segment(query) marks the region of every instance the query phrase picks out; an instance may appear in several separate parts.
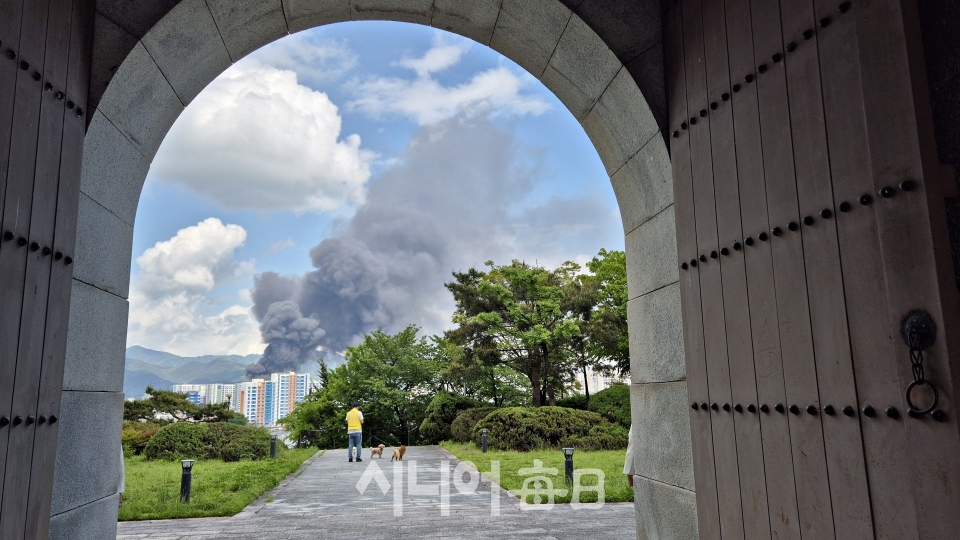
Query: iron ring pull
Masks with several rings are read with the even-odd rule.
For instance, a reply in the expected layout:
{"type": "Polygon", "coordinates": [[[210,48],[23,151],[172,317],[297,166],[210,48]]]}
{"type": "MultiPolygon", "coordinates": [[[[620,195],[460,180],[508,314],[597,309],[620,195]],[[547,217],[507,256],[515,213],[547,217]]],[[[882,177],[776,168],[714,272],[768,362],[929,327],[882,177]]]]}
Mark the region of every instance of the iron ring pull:
{"type": "Polygon", "coordinates": [[[924,379],[919,381],[914,381],[909,384],[906,391],[906,401],[909,407],[908,413],[912,415],[924,415],[933,412],[937,407],[939,400],[939,395],[936,387],[924,379]],[[922,410],[917,408],[912,399],[912,395],[913,389],[927,384],[933,393],[933,400],[931,405],[927,408],[922,410]]]}

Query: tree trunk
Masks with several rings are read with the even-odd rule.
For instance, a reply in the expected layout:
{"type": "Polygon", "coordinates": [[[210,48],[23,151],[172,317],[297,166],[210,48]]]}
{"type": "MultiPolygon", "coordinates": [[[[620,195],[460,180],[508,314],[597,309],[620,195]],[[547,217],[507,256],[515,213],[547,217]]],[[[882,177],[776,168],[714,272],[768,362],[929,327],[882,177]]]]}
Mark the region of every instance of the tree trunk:
{"type": "Polygon", "coordinates": [[[586,398],[586,404],[589,409],[589,403],[590,397],[588,381],[587,373],[587,369],[585,365],[582,368],[584,379],[584,386],[586,398]]]}
{"type": "Polygon", "coordinates": [[[533,373],[535,374],[529,375],[530,380],[533,391],[533,406],[538,407],[542,406],[542,396],[539,375],[538,373],[533,373]]]}
{"type": "Polygon", "coordinates": [[[553,384],[552,367],[549,348],[545,345],[541,345],[541,350],[544,357],[545,375],[544,379],[550,407],[556,405],[555,393],[555,389],[553,384]]]}

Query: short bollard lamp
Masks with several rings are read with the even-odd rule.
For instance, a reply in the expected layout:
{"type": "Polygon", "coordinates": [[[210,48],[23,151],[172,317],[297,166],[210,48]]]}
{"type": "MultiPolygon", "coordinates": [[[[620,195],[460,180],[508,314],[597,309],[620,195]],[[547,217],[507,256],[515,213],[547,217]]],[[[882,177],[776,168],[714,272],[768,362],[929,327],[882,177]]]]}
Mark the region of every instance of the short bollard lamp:
{"type": "Polygon", "coordinates": [[[194,464],[194,460],[181,460],[182,472],[181,482],[180,501],[183,503],[189,503],[190,501],[192,474],[192,468],[194,464]]]}
{"type": "Polygon", "coordinates": [[[569,447],[561,449],[565,456],[565,480],[567,485],[570,486],[573,484],[573,480],[574,466],[573,460],[574,448],[569,447]]]}
{"type": "Polygon", "coordinates": [[[481,428],[481,441],[482,453],[486,453],[488,449],[488,428],[481,428]]]}
{"type": "Polygon", "coordinates": [[[275,459],[276,455],[277,441],[277,437],[278,436],[274,435],[271,437],[270,448],[270,457],[275,459]]]}

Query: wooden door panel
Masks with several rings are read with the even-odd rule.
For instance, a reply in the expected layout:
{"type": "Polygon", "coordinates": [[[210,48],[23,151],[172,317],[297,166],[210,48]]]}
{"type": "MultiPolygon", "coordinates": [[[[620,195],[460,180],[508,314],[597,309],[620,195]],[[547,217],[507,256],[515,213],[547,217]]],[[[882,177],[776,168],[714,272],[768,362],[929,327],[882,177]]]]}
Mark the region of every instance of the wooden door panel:
{"type": "MultiPolygon", "coordinates": [[[[75,110],[64,118],[54,235],[53,240],[54,254],[60,252],[63,258],[54,259],[50,280],[49,305],[59,308],[47,310],[43,346],[43,361],[40,376],[40,398],[37,406],[38,414],[59,416],[72,280],[73,265],[71,261],[74,253],[79,196],[79,181],[82,165],[83,138],[85,131],[87,115],[75,110]]],[[[46,538],[48,534],[53,472],[59,424],[48,424],[46,429],[38,430],[34,447],[27,519],[27,537],[46,538]]],[[[87,109],[90,62],[92,54],[94,2],[90,0],[73,0],[72,7],[69,66],[66,90],[83,109],[87,109]]]]}
{"type": "Polygon", "coordinates": [[[707,403],[711,402],[707,381],[703,339],[699,275],[690,265],[695,263],[697,249],[689,141],[686,128],[680,129],[687,119],[685,73],[683,60],[682,25],[680,9],[676,6],[665,14],[665,55],[667,59],[667,76],[670,83],[671,125],[676,126],[671,152],[674,183],[676,227],[678,239],[678,255],[681,260],[680,284],[688,392],[692,405],[690,415],[699,536],[705,540],[720,540],[720,529],[711,417],[707,403]]]}
{"type": "MultiPolygon", "coordinates": [[[[859,424],[843,416],[820,415],[823,406],[843,407],[856,403],[857,399],[852,367],[833,201],[820,83],[817,29],[810,0],[781,0],[784,61],[770,64],[766,75],[758,74],[761,78],[784,71],[786,75],[800,218],[786,226],[781,222],[785,235],[796,236],[789,230],[794,227],[802,240],[803,260],[806,273],[817,382],[821,402],[808,410],[821,422],[824,438],[836,537],[853,540],[870,538],[874,535],[859,424]],[[794,44],[792,52],[786,50],[788,44],[794,44]]],[[[829,23],[822,30],[829,32],[829,23]]]]}
{"type": "Polygon", "coordinates": [[[770,521],[765,481],[759,419],[756,407],[757,394],[744,261],[733,245],[742,239],[741,216],[732,109],[728,106],[721,106],[723,94],[729,91],[730,84],[724,7],[721,2],[703,2],[704,65],[706,70],[708,91],[699,111],[694,113],[708,120],[712,159],[713,190],[716,212],[717,243],[703,249],[701,253],[709,252],[708,263],[713,271],[719,265],[722,288],[722,300],[731,396],[732,413],[735,429],[738,470],[740,485],[744,537],[758,540],[770,538],[770,521]]]}
{"type": "Polygon", "coordinates": [[[900,390],[907,386],[901,383],[895,360],[894,339],[887,324],[886,289],[882,266],[874,205],[859,203],[862,196],[872,197],[873,186],[863,107],[854,6],[841,14],[833,3],[817,0],[816,19],[831,17],[834,22],[817,37],[829,154],[846,303],[856,308],[847,310],[852,356],[859,402],[883,411],[889,406],[898,407],[899,418],[860,419],[876,537],[880,539],[918,538],[913,488],[910,481],[913,464],[903,451],[907,446],[904,428],[906,407],[900,390]]]}
{"type": "MultiPolygon", "coordinates": [[[[19,40],[22,15],[22,0],[0,0],[0,39],[3,43],[0,47],[0,225],[3,223],[3,202],[9,171],[10,142],[14,127],[13,120],[16,92],[16,79],[18,71],[16,57],[19,47],[19,40]]],[[[5,418],[8,423],[13,416],[11,413],[14,375],[16,369],[15,350],[0,344],[0,417],[5,418]]],[[[6,449],[11,427],[7,425],[0,428],[0,479],[4,475],[6,467],[6,449]]],[[[4,239],[2,226],[0,226],[0,251],[12,249],[9,241],[4,239]]],[[[7,308],[8,304],[0,298],[0,309],[7,308]]],[[[0,327],[0,340],[8,337],[0,327]]],[[[0,508],[2,508],[2,488],[0,488],[0,508]]],[[[0,284],[0,295],[5,291],[4,285],[0,284]]],[[[6,323],[8,319],[0,319],[0,324],[6,323]]]]}
{"type": "MultiPolygon", "coordinates": [[[[731,107],[734,119],[734,135],[738,173],[742,228],[750,234],[752,246],[745,246],[743,233],[733,249],[733,257],[742,256],[746,271],[753,356],[757,389],[757,409],[761,428],[771,532],[776,539],[799,540],[800,534],[789,427],[786,417],[775,412],[773,405],[786,402],[780,344],[771,250],[768,243],[756,241],[754,232],[770,229],[766,209],[766,198],[756,86],[750,86],[733,95],[729,86],[720,96],[720,107],[731,107]]],[[[749,73],[753,68],[753,30],[750,21],[750,6],[748,0],[729,0],[726,5],[729,64],[731,74],[749,73]]]]}
{"type": "Polygon", "coordinates": [[[52,0],[50,4],[43,65],[35,68],[40,77],[32,76],[36,89],[42,92],[36,149],[36,160],[29,223],[29,244],[24,248],[27,254],[13,399],[16,413],[25,416],[31,424],[27,429],[11,430],[7,454],[17,457],[17,467],[7,468],[3,483],[4,500],[0,538],[19,538],[26,533],[26,510],[31,477],[34,440],[37,433],[47,429],[46,415],[37,412],[45,323],[47,312],[51,265],[53,261],[53,234],[57,197],[63,124],[65,111],[63,101],[56,99],[56,91],[63,91],[66,85],[71,19],[71,0],[52,0]]]}
{"type": "Polygon", "coordinates": [[[930,153],[932,143],[929,122],[929,103],[922,71],[922,53],[910,47],[920,42],[917,36],[910,34],[917,20],[906,18],[917,6],[892,0],[861,0],[855,6],[860,72],[872,174],[874,206],[877,216],[878,234],[887,287],[888,323],[901,381],[911,381],[909,350],[899,337],[901,317],[920,306],[930,313],[940,328],[936,343],[924,353],[926,376],[940,390],[940,408],[947,413],[942,423],[929,418],[905,420],[909,458],[919,465],[914,471],[913,483],[920,539],[954,537],[960,525],[956,499],[960,489],[960,445],[952,383],[956,378],[949,363],[948,342],[956,355],[956,289],[951,279],[938,278],[938,263],[931,224],[931,208],[942,208],[943,202],[936,187],[937,165],[930,153]],[[897,188],[905,180],[915,181],[916,189],[907,193],[897,188]],[[885,186],[894,190],[889,199],[878,194],[885,186]]]}
{"type": "Polygon", "coordinates": [[[692,160],[693,199],[699,264],[696,268],[700,278],[701,305],[705,353],[713,430],[717,485],[719,500],[721,537],[725,540],[742,540],[744,536],[740,484],[738,471],[736,434],[732,412],[732,402],[720,268],[716,261],[703,255],[717,246],[717,235],[709,125],[708,121],[699,111],[707,96],[706,75],[704,64],[703,20],[700,0],[685,0],[681,5],[683,27],[684,49],[690,148],[692,160]]]}
{"type": "MultiPolygon", "coordinates": [[[[22,439],[32,438],[35,425],[31,423],[16,391],[15,375],[18,362],[19,334],[23,305],[33,184],[36,165],[42,85],[34,79],[34,72],[42,72],[46,39],[46,30],[49,2],[45,0],[24,3],[17,64],[12,131],[15,136],[10,140],[6,187],[2,204],[4,209],[0,230],[12,233],[12,240],[4,241],[0,254],[0,329],[0,364],[4,365],[5,384],[10,387],[1,399],[9,400],[11,424],[0,431],[0,460],[4,465],[4,478],[29,464],[23,453],[9,452],[10,442],[18,443],[22,439]]],[[[8,527],[16,528],[20,517],[14,517],[18,509],[17,494],[4,489],[0,494],[0,538],[19,538],[4,531],[8,527]]]]}

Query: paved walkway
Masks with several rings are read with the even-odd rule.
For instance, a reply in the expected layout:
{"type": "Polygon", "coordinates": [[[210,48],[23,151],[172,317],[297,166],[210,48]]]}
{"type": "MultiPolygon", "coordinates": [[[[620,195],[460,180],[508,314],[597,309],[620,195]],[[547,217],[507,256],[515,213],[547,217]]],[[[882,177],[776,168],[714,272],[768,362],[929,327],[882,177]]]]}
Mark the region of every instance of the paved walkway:
{"type": "MultiPolygon", "coordinates": [[[[441,493],[440,470],[448,459],[451,476],[458,461],[439,447],[409,447],[402,469],[393,467],[388,457],[372,460],[383,474],[378,479],[367,458],[361,463],[346,463],[346,450],[328,451],[306,467],[300,475],[274,491],[270,503],[265,496],[234,517],[128,522],[119,523],[117,539],[186,540],[211,539],[250,540],[292,540],[343,539],[358,540],[424,538],[454,538],[619,539],[636,537],[633,504],[607,504],[602,508],[573,510],[567,505],[556,505],[550,510],[522,510],[517,499],[484,478],[473,492],[466,485],[449,483],[449,516],[442,516],[441,504],[446,498],[441,493]],[[362,495],[356,486],[366,472],[370,481],[362,495]],[[398,512],[396,483],[398,479],[404,483],[398,512]],[[385,495],[378,486],[386,487],[390,485],[385,495]],[[417,487],[411,490],[414,473],[417,487]]],[[[469,484],[471,477],[465,473],[461,478],[469,484]]]]}

